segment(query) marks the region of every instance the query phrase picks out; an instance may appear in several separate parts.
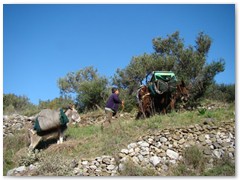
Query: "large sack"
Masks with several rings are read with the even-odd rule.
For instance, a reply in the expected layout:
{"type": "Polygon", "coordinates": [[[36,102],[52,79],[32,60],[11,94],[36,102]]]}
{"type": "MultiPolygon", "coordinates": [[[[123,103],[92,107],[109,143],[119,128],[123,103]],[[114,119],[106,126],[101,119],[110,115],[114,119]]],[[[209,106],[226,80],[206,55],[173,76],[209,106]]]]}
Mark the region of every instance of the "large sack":
{"type": "Polygon", "coordinates": [[[43,109],[38,115],[35,121],[34,127],[34,131],[35,130],[38,132],[49,130],[55,128],[66,125],[69,121],[67,117],[64,113],[62,109],[59,110],[61,111],[57,111],[49,109],[43,109]]]}

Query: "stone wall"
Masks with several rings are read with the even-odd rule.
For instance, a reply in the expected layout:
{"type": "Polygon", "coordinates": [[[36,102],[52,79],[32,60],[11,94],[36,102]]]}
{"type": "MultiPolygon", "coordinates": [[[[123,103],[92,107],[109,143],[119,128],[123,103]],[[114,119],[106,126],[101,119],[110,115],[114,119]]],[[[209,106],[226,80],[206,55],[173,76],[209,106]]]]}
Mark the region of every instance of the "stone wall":
{"type": "Polygon", "coordinates": [[[80,160],[78,164],[74,169],[74,175],[94,176],[103,175],[118,175],[118,172],[124,170],[126,162],[130,160],[136,164],[145,167],[154,168],[160,175],[164,175],[168,170],[170,165],[176,165],[183,157],[184,148],[196,145],[203,149],[203,154],[207,157],[209,169],[214,165],[212,163],[214,158],[220,158],[224,155],[226,155],[233,160],[235,160],[235,126],[234,121],[230,122],[223,122],[220,126],[216,126],[213,124],[200,125],[198,124],[190,126],[186,128],[166,129],[160,131],[156,134],[152,134],[141,137],[135,142],[130,143],[127,147],[119,152],[119,162],[118,164],[112,156],[108,156],[108,163],[103,162],[104,157],[98,157],[94,159],[84,160],[80,160]]]}
{"type": "MultiPolygon", "coordinates": [[[[129,144],[123,149],[119,151],[118,157],[107,156],[105,155],[90,159],[73,160],[71,167],[73,176],[118,176],[120,171],[124,170],[126,162],[130,160],[138,165],[155,169],[159,175],[164,175],[168,171],[170,166],[175,165],[183,158],[183,153],[186,147],[197,145],[202,149],[204,154],[208,160],[208,165],[210,168],[214,165],[212,163],[214,158],[220,158],[225,154],[235,162],[235,120],[223,122],[219,125],[215,125],[213,121],[210,119],[203,124],[197,124],[181,128],[170,128],[161,130],[154,134],[150,134],[140,137],[136,141],[129,144]]],[[[9,117],[4,116],[4,136],[13,134],[17,130],[21,130],[26,122],[32,122],[33,117],[26,117],[18,115],[14,115],[9,117]]],[[[13,169],[8,172],[9,176],[25,175],[30,171],[38,169],[38,162],[27,167],[23,166],[13,169]]]]}
{"type": "Polygon", "coordinates": [[[13,136],[16,131],[22,130],[24,129],[26,124],[32,124],[32,123],[35,118],[36,117],[30,117],[24,116],[17,114],[13,114],[11,115],[4,115],[3,118],[3,137],[9,136],[13,136]]]}
{"type": "Polygon", "coordinates": [[[224,122],[221,126],[209,125],[200,125],[198,124],[190,126],[186,128],[166,129],[160,131],[156,134],[142,137],[137,141],[128,145],[125,150],[123,148],[119,154],[120,158],[120,169],[124,168],[124,163],[130,159],[135,163],[139,165],[144,167],[148,166],[154,168],[161,174],[168,170],[168,166],[176,164],[178,161],[182,159],[185,148],[196,145],[200,147],[203,151],[204,155],[208,157],[209,162],[208,162],[211,167],[211,162],[213,162],[213,158],[221,158],[225,154],[231,158],[231,159],[235,159],[235,127],[234,122],[224,122]]]}

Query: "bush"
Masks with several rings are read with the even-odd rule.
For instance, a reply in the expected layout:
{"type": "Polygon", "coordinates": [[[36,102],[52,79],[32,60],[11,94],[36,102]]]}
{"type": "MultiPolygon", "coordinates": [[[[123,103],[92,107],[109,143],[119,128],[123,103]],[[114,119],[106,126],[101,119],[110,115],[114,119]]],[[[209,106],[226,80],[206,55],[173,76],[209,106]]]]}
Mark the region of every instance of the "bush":
{"type": "Polygon", "coordinates": [[[179,163],[179,166],[175,167],[177,168],[173,170],[174,175],[179,176],[194,176],[199,175],[203,173],[207,162],[201,149],[197,146],[192,146],[186,148],[183,153],[183,158],[182,163],[179,163]]]}
{"type": "Polygon", "coordinates": [[[39,106],[38,104],[39,109],[44,109],[46,108],[53,109],[57,110],[55,109],[66,107],[70,105],[70,104],[74,104],[74,100],[69,96],[62,96],[58,98],[56,98],[54,99],[50,101],[50,100],[45,101],[41,101],[40,99],[39,104],[39,106]]]}
{"type": "Polygon", "coordinates": [[[213,163],[214,167],[210,169],[204,169],[206,168],[207,160],[202,151],[201,148],[200,148],[196,146],[192,146],[185,149],[183,153],[183,161],[173,170],[173,174],[176,176],[235,176],[235,165],[227,155],[224,156],[220,159],[214,159],[213,163]]]}
{"type": "Polygon", "coordinates": [[[187,147],[184,152],[184,163],[189,166],[193,167],[194,169],[198,170],[198,169],[202,171],[204,168],[205,163],[204,165],[204,163],[206,159],[205,158],[203,153],[199,147],[197,146],[193,146],[191,147],[187,147]]]}
{"type": "Polygon", "coordinates": [[[235,164],[228,158],[230,157],[224,156],[223,158],[215,160],[214,164],[215,166],[211,169],[207,171],[202,175],[206,176],[235,176],[235,164]]]}
{"type": "Polygon", "coordinates": [[[18,151],[23,148],[26,147],[26,141],[24,141],[25,137],[25,135],[21,133],[17,133],[13,136],[8,136],[3,139],[3,173],[5,176],[8,170],[13,168],[17,166],[18,162],[19,159],[16,156],[18,151]]]}
{"type": "Polygon", "coordinates": [[[235,102],[235,84],[226,85],[224,84],[217,84],[213,83],[207,90],[204,97],[213,100],[218,100],[216,101],[226,102],[230,103],[235,102]],[[212,95],[215,94],[214,96],[212,95]]]}
{"type": "Polygon", "coordinates": [[[38,112],[38,107],[29,102],[29,99],[25,96],[18,96],[14,94],[4,94],[3,97],[3,113],[6,114],[18,113],[24,115],[30,116],[38,112]]]}

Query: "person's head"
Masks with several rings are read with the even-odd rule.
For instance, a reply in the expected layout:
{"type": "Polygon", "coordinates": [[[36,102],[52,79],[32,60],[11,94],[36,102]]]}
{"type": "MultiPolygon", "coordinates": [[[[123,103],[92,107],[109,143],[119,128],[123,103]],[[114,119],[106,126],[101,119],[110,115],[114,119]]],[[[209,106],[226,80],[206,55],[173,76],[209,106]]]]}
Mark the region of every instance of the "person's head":
{"type": "Polygon", "coordinates": [[[119,94],[119,89],[115,87],[112,88],[112,93],[119,94]]]}

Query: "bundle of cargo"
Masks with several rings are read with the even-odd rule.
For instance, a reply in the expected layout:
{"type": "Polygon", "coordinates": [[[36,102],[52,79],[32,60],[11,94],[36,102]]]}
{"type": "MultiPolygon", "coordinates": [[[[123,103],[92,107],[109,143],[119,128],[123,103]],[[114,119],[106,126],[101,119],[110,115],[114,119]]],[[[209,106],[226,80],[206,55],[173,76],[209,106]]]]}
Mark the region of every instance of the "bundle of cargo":
{"type": "Polygon", "coordinates": [[[59,111],[57,111],[49,109],[43,109],[38,115],[35,121],[34,128],[37,132],[40,132],[56,128],[61,126],[65,126],[69,121],[68,117],[65,114],[61,108],[59,111]]]}
{"type": "Polygon", "coordinates": [[[177,80],[175,74],[171,71],[154,71],[150,74],[152,74],[152,76],[150,80],[147,84],[148,87],[152,95],[163,94],[165,92],[169,92],[171,93],[175,91],[176,89],[177,80]]]}

